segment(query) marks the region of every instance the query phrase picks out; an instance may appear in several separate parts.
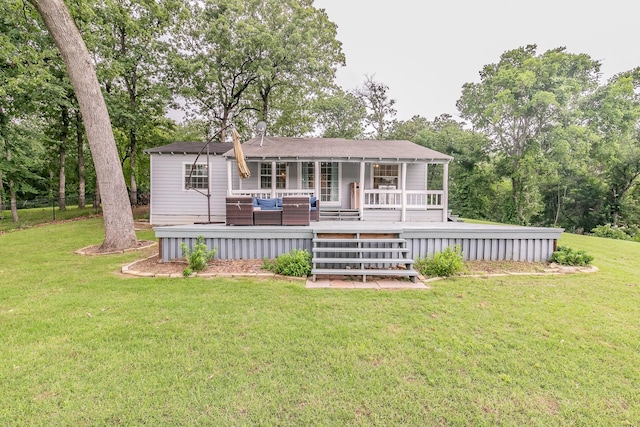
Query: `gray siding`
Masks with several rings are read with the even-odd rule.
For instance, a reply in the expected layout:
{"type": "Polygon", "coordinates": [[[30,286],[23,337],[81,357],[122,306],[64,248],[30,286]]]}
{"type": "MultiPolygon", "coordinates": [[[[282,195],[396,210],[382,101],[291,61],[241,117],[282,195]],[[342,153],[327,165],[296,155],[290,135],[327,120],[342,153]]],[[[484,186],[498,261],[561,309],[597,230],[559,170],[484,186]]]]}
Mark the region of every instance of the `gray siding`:
{"type": "MultiPolygon", "coordinates": [[[[204,222],[208,220],[207,197],[193,190],[183,190],[184,180],[183,172],[185,163],[192,164],[197,156],[190,154],[151,154],[151,204],[150,221],[152,225],[181,224],[187,224],[197,222],[204,222]]],[[[225,160],[220,156],[210,156],[211,186],[211,220],[215,222],[224,222],[225,216],[224,200],[227,190],[227,172],[225,160]]],[[[206,163],[206,157],[201,156],[197,163],[206,163]]]]}
{"type": "Polygon", "coordinates": [[[406,189],[416,191],[422,190],[426,190],[426,168],[425,164],[408,164],[407,166],[406,189]]]}

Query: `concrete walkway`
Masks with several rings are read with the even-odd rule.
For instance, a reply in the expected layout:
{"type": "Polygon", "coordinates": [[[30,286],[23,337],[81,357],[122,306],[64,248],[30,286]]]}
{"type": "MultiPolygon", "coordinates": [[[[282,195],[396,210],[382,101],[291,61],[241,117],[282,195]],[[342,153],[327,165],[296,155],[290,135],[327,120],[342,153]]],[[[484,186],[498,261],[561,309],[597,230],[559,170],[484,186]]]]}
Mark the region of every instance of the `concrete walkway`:
{"type": "Polygon", "coordinates": [[[363,282],[360,280],[354,280],[354,281],[337,278],[323,278],[315,281],[308,279],[306,282],[306,288],[313,289],[325,288],[336,289],[402,289],[425,290],[430,288],[419,280],[415,283],[407,280],[368,280],[367,282],[363,282]]]}

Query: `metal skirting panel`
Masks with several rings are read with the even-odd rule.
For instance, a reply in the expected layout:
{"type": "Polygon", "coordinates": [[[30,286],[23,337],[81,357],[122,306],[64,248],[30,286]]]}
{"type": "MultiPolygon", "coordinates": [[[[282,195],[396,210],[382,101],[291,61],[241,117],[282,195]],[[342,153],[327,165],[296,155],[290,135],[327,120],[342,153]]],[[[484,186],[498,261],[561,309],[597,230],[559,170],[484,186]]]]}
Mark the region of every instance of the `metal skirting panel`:
{"type": "Polygon", "coordinates": [[[562,232],[562,229],[551,229],[457,223],[382,223],[321,221],[307,226],[239,226],[235,227],[216,224],[160,227],[153,228],[160,241],[160,251],[163,262],[182,257],[181,242],[186,242],[189,247],[193,247],[198,236],[204,237],[208,247],[217,249],[216,259],[253,259],[274,258],[293,249],[305,249],[311,252],[314,233],[393,233],[405,239],[409,257],[413,259],[430,256],[450,246],[460,245],[465,260],[488,260],[545,261],[549,259],[562,232]]]}
{"type": "Polygon", "coordinates": [[[462,251],[464,260],[473,260],[496,261],[505,260],[535,262],[547,261],[554,251],[555,239],[520,238],[516,239],[504,238],[424,238],[410,238],[405,236],[407,240],[407,246],[410,250],[410,256],[414,258],[430,256],[447,248],[459,246],[462,251]]]}
{"type": "MultiPolygon", "coordinates": [[[[241,238],[204,238],[208,248],[216,248],[215,259],[221,259],[225,260],[236,259],[253,259],[274,258],[281,254],[289,252],[294,249],[305,249],[310,252],[311,250],[311,239],[301,238],[257,238],[253,239],[241,238]]],[[[169,260],[182,257],[181,243],[184,241],[189,248],[193,248],[197,238],[172,238],[161,238],[162,250],[162,258],[164,262],[169,260]]]]}

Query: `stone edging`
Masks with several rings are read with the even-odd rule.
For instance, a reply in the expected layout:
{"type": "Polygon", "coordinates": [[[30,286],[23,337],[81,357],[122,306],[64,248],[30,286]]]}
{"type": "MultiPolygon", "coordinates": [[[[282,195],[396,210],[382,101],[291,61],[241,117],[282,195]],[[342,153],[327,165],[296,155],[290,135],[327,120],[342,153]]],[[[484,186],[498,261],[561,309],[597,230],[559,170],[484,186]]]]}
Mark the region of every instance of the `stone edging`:
{"type": "Polygon", "coordinates": [[[186,278],[182,273],[174,273],[170,274],[166,273],[162,273],[142,272],[135,270],[135,266],[138,262],[145,261],[152,258],[156,258],[158,254],[147,257],[141,260],[137,260],[133,262],[121,267],[121,273],[138,277],[154,277],[177,278],[185,278],[185,279],[194,277],[209,278],[258,278],[280,280],[295,282],[300,281],[304,281],[307,279],[302,277],[285,276],[272,273],[194,273],[186,278]]]}
{"type": "MultiPolygon", "coordinates": [[[[295,282],[307,281],[307,277],[301,277],[285,276],[272,273],[194,273],[190,276],[186,277],[181,273],[171,273],[173,274],[145,272],[138,271],[132,268],[139,262],[157,257],[157,255],[153,255],[141,260],[137,260],[121,267],[121,273],[138,277],[191,278],[191,277],[214,278],[258,278],[280,280],[295,282]]],[[[478,274],[455,276],[462,278],[486,278],[497,277],[520,276],[549,276],[570,274],[583,273],[589,274],[598,272],[600,270],[595,266],[578,267],[562,266],[558,265],[546,269],[542,272],[523,272],[484,274],[478,274]]],[[[446,279],[448,277],[433,277],[429,278],[419,275],[418,280],[425,284],[435,281],[446,279]]]]}
{"type": "Polygon", "coordinates": [[[122,250],[106,252],[95,253],[91,252],[87,252],[87,250],[94,247],[98,245],[92,245],[84,247],[73,252],[79,255],[90,256],[97,256],[106,255],[119,254],[141,250],[146,249],[158,244],[156,241],[149,241],[149,243],[145,245],[133,248],[129,248],[122,250]]]}

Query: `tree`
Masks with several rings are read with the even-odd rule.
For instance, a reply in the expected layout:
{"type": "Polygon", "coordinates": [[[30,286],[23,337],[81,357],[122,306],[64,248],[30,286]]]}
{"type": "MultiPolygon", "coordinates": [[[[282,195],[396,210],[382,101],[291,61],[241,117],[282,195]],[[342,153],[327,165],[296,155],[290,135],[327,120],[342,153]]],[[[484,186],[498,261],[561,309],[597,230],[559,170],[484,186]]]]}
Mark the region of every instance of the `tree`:
{"type": "Polygon", "coordinates": [[[593,145],[592,157],[598,160],[601,166],[597,174],[607,186],[608,220],[616,226],[620,218],[625,198],[631,191],[640,178],[640,68],[618,74],[609,80],[607,84],[599,88],[585,103],[585,109],[588,125],[600,138],[598,142],[593,145]]]}
{"type": "Polygon", "coordinates": [[[129,187],[130,201],[132,205],[138,204],[137,159],[141,150],[156,142],[150,139],[156,125],[161,121],[171,99],[166,82],[166,40],[174,24],[174,15],[179,15],[183,3],[175,0],[102,0],[95,8],[96,19],[91,25],[93,32],[100,35],[99,40],[94,40],[98,61],[98,74],[105,88],[106,99],[114,126],[120,131],[116,133],[116,141],[122,140],[122,162],[128,161],[129,187]]]}
{"type": "Polygon", "coordinates": [[[191,115],[205,118],[210,124],[210,135],[219,132],[221,141],[226,139],[226,128],[231,122],[242,131],[252,128],[249,121],[264,120],[270,123],[269,129],[283,135],[300,134],[311,130],[310,102],[332,87],[336,66],[345,63],[340,44],[336,39],[336,26],[329,21],[325,12],[314,8],[311,0],[271,0],[251,1],[229,0],[208,0],[190,3],[190,14],[184,26],[187,30],[177,34],[173,58],[174,86],[187,103],[191,115]]]}
{"type": "Polygon", "coordinates": [[[539,181],[541,160],[552,148],[553,139],[549,137],[553,129],[566,124],[571,120],[571,112],[581,98],[597,86],[598,73],[600,64],[585,54],[569,54],[562,48],[550,50],[541,55],[536,55],[536,45],[529,46],[505,52],[498,63],[486,65],[480,73],[480,83],[466,83],[457,106],[463,118],[469,120],[476,130],[486,133],[493,141],[493,151],[500,157],[499,171],[510,179],[515,222],[526,224],[542,209],[539,181]]]}
{"type": "Polygon", "coordinates": [[[386,84],[373,80],[373,76],[366,75],[364,84],[355,90],[355,94],[362,100],[368,112],[365,122],[367,126],[371,126],[374,130],[373,137],[380,140],[386,138],[388,128],[396,114],[394,106],[396,101],[390,98],[388,94],[389,88],[386,84]]]}
{"type": "MultiPolygon", "coordinates": [[[[41,153],[41,142],[29,139],[28,135],[40,134],[40,129],[31,122],[43,100],[43,88],[50,89],[47,71],[43,61],[51,54],[41,37],[42,31],[38,24],[37,15],[21,11],[17,2],[3,2],[1,5],[3,18],[0,22],[0,179],[4,181],[9,195],[13,220],[18,223],[17,199],[20,194],[26,194],[35,192],[34,184],[37,178],[34,171],[37,167],[39,161],[35,153],[41,153]]],[[[0,188],[4,191],[4,183],[0,188]]]]}
{"type": "Polygon", "coordinates": [[[260,51],[261,60],[256,83],[256,91],[259,97],[258,119],[270,123],[270,130],[281,136],[298,136],[309,130],[313,121],[310,115],[309,103],[325,94],[326,90],[332,88],[335,78],[336,66],[345,64],[345,58],[341,48],[341,43],[336,39],[337,31],[336,25],[330,21],[325,11],[314,8],[312,0],[265,0],[257,3],[256,13],[260,18],[264,33],[261,40],[260,51]]]}
{"type": "Polygon", "coordinates": [[[63,58],[78,101],[85,124],[87,136],[92,153],[102,198],[105,229],[105,239],[101,246],[101,250],[108,251],[124,249],[134,246],[137,242],[134,228],[133,217],[119,160],[107,109],[88,51],[79,32],[62,0],[29,0],[41,16],[48,30],[63,58]]]}
{"type": "MultiPolygon", "coordinates": [[[[387,135],[389,139],[396,140],[407,140],[415,142],[415,139],[420,132],[431,128],[432,124],[424,117],[415,114],[410,120],[402,121],[395,120],[392,122],[387,135]]],[[[452,118],[447,115],[440,117],[452,118]]]]}
{"type": "Polygon", "coordinates": [[[497,196],[495,188],[499,180],[497,176],[489,154],[490,141],[484,134],[465,129],[463,124],[454,120],[448,115],[441,115],[431,122],[419,117],[415,117],[406,122],[399,122],[394,125],[396,132],[406,132],[414,135],[411,140],[427,147],[447,154],[453,157],[449,170],[449,205],[457,214],[470,218],[502,220],[501,213],[502,209],[501,202],[497,196]]]}
{"type": "Polygon", "coordinates": [[[364,130],[364,121],[366,114],[366,109],[359,98],[350,93],[337,90],[333,95],[329,96],[321,97],[315,101],[313,109],[317,124],[320,128],[322,137],[329,138],[335,138],[356,139],[362,137],[364,130]]]}

